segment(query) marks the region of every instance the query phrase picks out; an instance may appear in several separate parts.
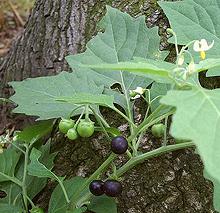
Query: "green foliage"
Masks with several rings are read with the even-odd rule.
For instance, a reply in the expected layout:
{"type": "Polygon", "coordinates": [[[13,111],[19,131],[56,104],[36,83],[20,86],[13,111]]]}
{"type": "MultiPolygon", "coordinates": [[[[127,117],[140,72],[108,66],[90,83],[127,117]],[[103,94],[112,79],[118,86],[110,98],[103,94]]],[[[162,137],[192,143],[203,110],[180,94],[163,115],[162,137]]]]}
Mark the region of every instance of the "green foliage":
{"type": "Polygon", "coordinates": [[[115,202],[114,199],[106,196],[101,196],[97,197],[93,196],[92,200],[91,198],[91,202],[88,206],[88,209],[94,212],[99,213],[104,213],[102,212],[109,213],[117,213],[117,207],[115,202]]]}
{"type": "MultiPolygon", "coordinates": [[[[50,200],[48,213],[62,213],[66,211],[68,206],[64,196],[61,192],[61,188],[59,184],[54,190],[53,192],[50,200]]],[[[74,194],[85,181],[85,179],[81,177],[74,177],[74,178],[67,180],[66,179],[63,183],[65,188],[66,188],[68,196],[70,197],[70,199],[72,198],[74,194]]],[[[80,210],[75,210],[77,213],[77,211],[80,212],[80,210]]]]}
{"type": "Polygon", "coordinates": [[[9,148],[2,153],[4,154],[0,154],[0,182],[7,181],[8,181],[8,179],[5,175],[12,177],[14,176],[16,166],[18,162],[20,157],[20,153],[15,149],[13,148],[9,148]]]}
{"type": "Polygon", "coordinates": [[[50,167],[47,168],[44,164],[42,164],[39,160],[42,154],[41,151],[40,151],[35,148],[33,148],[30,155],[30,161],[31,161],[29,165],[28,166],[27,171],[28,169],[28,174],[32,176],[36,176],[42,178],[46,178],[57,179],[55,180],[59,181],[62,180],[58,178],[51,170],[53,166],[53,165],[50,164],[50,167]]]}
{"type": "MultiPolygon", "coordinates": [[[[42,77],[31,79],[26,80],[21,82],[11,82],[10,85],[12,85],[16,92],[10,99],[19,105],[14,111],[16,113],[23,113],[27,115],[31,115],[38,116],[40,120],[43,120],[62,117],[67,118],[72,114],[73,110],[79,106],[76,104],[84,103],[84,98],[86,95],[88,99],[90,95],[94,95],[95,100],[97,101],[98,95],[102,93],[103,89],[103,86],[97,86],[93,81],[89,81],[84,75],[80,79],[75,75],[65,72],[58,74],[60,75],[49,77],[42,77]],[[68,97],[67,102],[65,99],[68,97]],[[81,99],[79,97],[83,95],[81,99]]],[[[79,109],[74,112],[74,114],[78,114],[82,111],[79,109]]],[[[102,100],[103,95],[100,98],[102,100]]],[[[104,97],[104,101],[106,100],[104,97]]]]}
{"type": "Polygon", "coordinates": [[[195,87],[191,90],[187,91],[177,91],[173,90],[168,92],[166,96],[162,98],[161,102],[165,104],[175,106],[177,110],[173,118],[171,129],[171,135],[176,138],[186,138],[192,140],[196,145],[205,165],[207,172],[215,179],[219,182],[220,180],[220,168],[219,170],[220,154],[219,156],[220,145],[219,141],[220,133],[218,130],[220,127],[220,89],[211,90],[207,90],[203,88],[199,87],[195,87]]]}
{"type": "MultiPolygon", "coordinates": [[[[77,76],[87,75],[90,80],[94,81],[99,85],[103,85],[108,88],[117,83],[121,85],[124,96],[120,96],[120,93],[116,90],[114,93],[115,101],[118,100],[117,103],[127,110],[130,107],[125,104],[129,91],[129,90],[134,89],[138,86],[145,87],[149,85],[152,81],[142,75],[141,77],[131,73],[123,72],[116,73],[112,71],[106,72],[105,71],[87,67],[83,67],[82,65],[87,65],[92,63],[95,65],[102,63],[114,63],[126,61],[133,59],[133,57],[141,57],[145,58],[148,57],[157,59],[165,56],[158,50],[160,39],[158,35],[156,27],[151,29],[146,28],[144,15],[136,19],[129,16],[128,14],[120,12],[114,8],[107,7],[107,12],[100,24],[100,27],[106,31],[103,33],[98,33],[87,45],[87,49],[84,53],[66,57],[67,61],[71,67],[75,72],[77,76]]],[[[113,94],[112,91],[104,90],[109,94],[113,94]]]]}
{"type": "Polygon", "coordinates": [[[13,205],[5,204],[0,204],[0,213],[23,213],[23,210],[20,208],[13,205]]]}
{"type": "MultiPolygon", "coordinates": [[[[89,184],[94,180],[102,176],[112,164],[113,171],[109,178],[118,178],[134,166],[150,158],[167,152],[189,147],[196,146],[205,166],[204,176],[213,181],[214,187],[214,203],[216,210],[220,210],[220,184],[220,170],[218,164],[220,160],[220,145],[219,141],[220,117],[220,89],[209,90],[202,87],[199,82],[198,73],[208,69],[213,75],[213,69],[219,75],[220,62],[218,50],[220,46],[219,25],[215,18],[219,16],[220,9],[217,1],[209,0],[187,0],[173,3],[169,2],[159,2],[168,17],[174,32],[174,40],[178,59],[184,58],[182,54],[189,54],[191,59],[189,64],[187,59],[181,63],[177,59],[177,65],[163,61],[167,53],[158,51],[160,39],[157,33],[157,28],[146,29],[144,17],[134,18],[108,6],[106,15],[101,22],[100,26],[104,32],[99,32],[87,45],[87,50],[83,53],[66,58],[73,71],[72,73],[63,72],[56,76],[43,77],[11,83],[16,93],[10,98],[18,105],[14,112],[37,116],[40,120],[44,120],[61,117],[63,118],[78,117],[73,128],[78,130],[80,122],[85,114],[85,120],[89,120],[89,116],[93,114],[99,126],[94,129],[104,132],[109,142],[111,138],[108,134],[121,135],[121,133],[107,123],[99,110],[100,105],[114,110],[129,122],[128,136],[127,140],[129,147],[126,153],[129,159],[122,167],[117,168],[113,162],[117,156],[113,152],[87,180],[78,176],[66,181],[64,177],[59,177],[52,171],[54,155],[50,155],[46,146],[32,147],[31,140],[41,138],[52,130],[53,121],[48,121],[26,129],[18,135],[18,141],[25,141],[22,148],[17,147],[20,152],[14,151],[13,155],[9,153],[13,149],[6,149],[0,157],[4,161],[11,162],[8,167],[3,164],[0,175],[4,191],[9,195],[1,201],[5,205],[12,204],[10,198],[16,199],[21,194],[26,194],[32,199],[42,188],[48,178],[57,180],[59,184],[52,193],[49,206],[49,213],[79,213],[84,212],[88,209],[97,213],[110,212],[116,213],[117,209],[114,199],[105,196],[95,197],[88,191],[89,184]],[[146,153],[140,152],[139,147],[141,141],[146,130],[159,123],[164,123],[163,128],[159,136],[163,136],[163,146],[159,148],[146,153]],[[208,55],[214,58],[198,61],[198,54],[192,51],[192,40],[205,39],[209,41],[215,40],[215,47],[210,49],[208,55]],[[136,98],[143,98],[146,102],[146,113],[140,122],[136,122],[133,115],[136,98]],[[185,141],[181,143],[172,145],[167,144],[166,132],[169,128],[167,124],[169,116],[172,116],[170,134],[175,138],[185,141]],[[36,185],[37,190],[31,191],[31,184],[36,185]],[[186,45],[179,51],[177,47],[178,44],[186,45]],[[20,157],[21,153],[25,154],[25,161],[20,157]],[[120,111],[117,105],[121,106],[124,110],[120,111]],[[28,174],[24,174],[27,168],[28,174]]],[[[24,196],[19,198],[18,207],[21,207],[27,211],[27,200],[24,196]]]]}
{"type": "Polygon", "coordinates": [[[44,121],[38,122],[35,124],[31,126],[29,126],[25,128],[20,132],[19,132],[16,134],[17,138],[17,140],[26,142],[27,143],[31,142],[33,138],[34,139],[36,140],[46,135],[51,132],[53,125],[53,121],[51,120],[47,120],[49,121],[44,121]]]}
{"type": "MultiPolygon", "coordinates": [[[[184,45],[193,40],[205,39],[211,43],[214,40],[215,43],[213,48],[209,50],[207,54],[211,58],[219,58],[220,51],[220,7],[218,1],[208,0],[183,0],[185,1],[174,2],[176,3],[170,2],[158,2],[162,8],[169,20],[171,27],[177,35],[178,40],[178,44],[184,45]]],[[[216,76],[220,75],[219,69],[213,69],[208,72],[208,76],[216,76]]],[[[198,61],[199,54],[192,52],[194,56],[198,61]]]]}

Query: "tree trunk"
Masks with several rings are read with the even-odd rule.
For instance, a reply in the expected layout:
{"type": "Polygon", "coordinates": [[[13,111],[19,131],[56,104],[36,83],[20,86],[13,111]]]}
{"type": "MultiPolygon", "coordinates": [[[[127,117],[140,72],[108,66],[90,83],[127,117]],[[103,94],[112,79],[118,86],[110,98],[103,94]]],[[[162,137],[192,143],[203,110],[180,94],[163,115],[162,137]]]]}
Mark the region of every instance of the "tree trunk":
{"type": "MultiPolygon", "coordinates": [[[[134,16],[140,15],[141,13],[147,15],[147,25],[152,26],[156,24],[160,26],[160,33],[164,32],[167,26],[167,22],[154,0],[46,0],[37,0],[25,28],[24,32],[20,35],[9,53],[0,67],[0,79],[4,86],[3,94],[7,93],[6,82],[14,80],[21,80],[30,77],[53,75],[61,71],[69,69],[63,58],[67,55],[82,52],[85,48],[85,44],[96,32],[96,24],[104,14],[106,3],[129,13],[134,16]]],[[[205,180],[202,175],[203,167],[199,158],[192,150],[183,150],[165,155],[161,157],[149,160],[128,172],[124,177],[123,183],[124,187],[123,194],[119,198],[119,212],[124,213],[152,213],[156,212],[161,213],[212,213],[212,184],[205,180]]],[[[83,140],[73,143],[54,140],[53,150],[60,150],[56,163],[55,169],[58,175],[67,175],[70,177],[76,175],[87,176],[93,172],[108,154],[105,141],[100,135],[96,135],[91,141],[83,140]]],[[[47,190],[36,200],[42,205],[46,207],[48,199],[48,191],[47,190]]],[[[160,143],[146,134],[145,139],[151,148],[157,147],[160,143]]],[[[115,115],[109,113],[107,119],[111,122],[117,120],[116,127],[126,123],[119,118],[115,120],[115,115]]],[[[166,38],[161,45],[166,47],[166,38]]],[[[149,149],[145,144],[142,149],[149,149]]]]}

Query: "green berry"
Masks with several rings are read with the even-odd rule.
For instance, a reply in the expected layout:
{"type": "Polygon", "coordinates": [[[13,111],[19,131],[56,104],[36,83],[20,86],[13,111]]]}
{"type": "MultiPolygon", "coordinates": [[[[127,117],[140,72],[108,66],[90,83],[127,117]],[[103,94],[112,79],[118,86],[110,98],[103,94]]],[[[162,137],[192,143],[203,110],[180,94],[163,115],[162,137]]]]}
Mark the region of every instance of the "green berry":
{"type": "Polygon", "coordinates": [[[77,132],[75,128],[70,128],[72,129],[69,129],[66,135],[70,140],[76,140],[78,136],[77,132]]]}
{"type": "Polygon", "coordinates": [[[62,119],[59,124],[59,128],[60,132],[64,133],[65,135],[67,133],[69,129],[73,128],[75,123],[74,122],[72,119],[62,119]]]}
{"type": "Polygon", "coordinates": [[[151,130],[153,135],[158,138],[162,137],[164,135],[165,129],[165,125],[161,123],[160,124],[156,124],[152,126],[151,130]]]}
{"type": "Polygon", "coordinates": [[[83,137],[87,138],[93,135],[94,131],[94,122],[90,121],[85,121],[87,120],[82,119],[79,123],[77,127],[77,131],[80,136],[83,137]]]}

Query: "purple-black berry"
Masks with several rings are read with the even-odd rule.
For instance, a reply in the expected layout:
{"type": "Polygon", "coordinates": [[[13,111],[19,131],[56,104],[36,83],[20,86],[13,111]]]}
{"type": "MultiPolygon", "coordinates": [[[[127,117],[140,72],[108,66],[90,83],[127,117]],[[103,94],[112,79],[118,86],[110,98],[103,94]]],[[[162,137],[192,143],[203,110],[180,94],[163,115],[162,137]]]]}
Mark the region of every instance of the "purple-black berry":
{"type": "Polygon", "coordinates": [[[104,184],[103,188],[104,192],[107,196],[114,197],[115,197],[121,194],[122,190],[122,186],[121,183],[115,180],[107,180],[104,184]]]}
{"type": "Polygon", "coordinates": [[[113,138],[111,142],[111,148],[112,152],[114,152],[116,154],[122,154],[126,152],[128,148],[128,143],[126,139],[122,136],[117,136],[113,138]]]}
{"type": "Polygon", "coordinates": [[[100,196],[100,195],[104,194],[103,187],[104,184],[103,181],[99,180],[94,180],[90,183],[89,188],[91,193],[96,196],[100,196]]]}

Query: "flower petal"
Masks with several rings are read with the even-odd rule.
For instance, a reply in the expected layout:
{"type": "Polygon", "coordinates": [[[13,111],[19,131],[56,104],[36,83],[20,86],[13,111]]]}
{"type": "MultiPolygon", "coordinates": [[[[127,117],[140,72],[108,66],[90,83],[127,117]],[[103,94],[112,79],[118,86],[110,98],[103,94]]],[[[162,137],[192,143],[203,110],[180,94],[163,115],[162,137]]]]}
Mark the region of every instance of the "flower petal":
{"type": "Polygon", "coordinates": [[[201,51],[201,47],[199,39],[198,41],[197,39],[194,43],[193,47],[194,51],[199,52],[201,51]]]}

